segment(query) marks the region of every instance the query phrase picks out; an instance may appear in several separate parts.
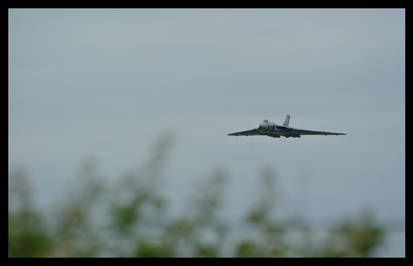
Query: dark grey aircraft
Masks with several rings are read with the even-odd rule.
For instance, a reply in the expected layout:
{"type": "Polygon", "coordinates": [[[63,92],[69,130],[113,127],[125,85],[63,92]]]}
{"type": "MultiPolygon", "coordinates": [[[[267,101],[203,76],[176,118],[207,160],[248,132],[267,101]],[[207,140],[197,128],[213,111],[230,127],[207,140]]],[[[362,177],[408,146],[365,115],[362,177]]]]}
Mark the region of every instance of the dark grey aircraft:
{"type": "Polygon", "coordinates": [[[260,123],[258,128],[253,129],[245,131],[238,132],[227,134],[230,136],[241,136],[260,135],[264,135],[269,136],[275,138],[280,138],[280,136],[287,137],[285,138],[291,137],[298,138],[302,135],[347,135],[344,133],[336,133],[332,132],[316,131],[300,129],[293,128],[289,127],[290,115],[287,115],[283,124],[284,125],[279,125],[272,123],[265,119],[262,123],[260,123]]]}

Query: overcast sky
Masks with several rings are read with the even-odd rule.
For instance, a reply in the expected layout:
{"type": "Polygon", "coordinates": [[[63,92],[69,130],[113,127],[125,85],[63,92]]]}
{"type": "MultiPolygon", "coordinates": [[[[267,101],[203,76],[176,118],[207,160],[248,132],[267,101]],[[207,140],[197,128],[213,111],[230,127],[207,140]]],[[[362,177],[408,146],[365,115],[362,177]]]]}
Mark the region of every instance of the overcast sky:
{"type": "Polygon", "coordinates": [[[100,160],[102,172],[114,177],[123,171],[135,167],[146,157],[151,146],[165,129],[172,131],[177,138],[168,163],[169,192],[174,195],[190,188],[189,183],[216,168],[227,168],[231,185],[228,191],[234,215],[245,206],[256,191],[250,188],[256,183],[261,168],[267,164],[276,170],[278,184],[283,188],[282,203],[287,211],[298,213],[315,220],[331,220],[370,206],[382,220],[404,224],[405,171],[405,13],[403,9],[351,10],[228,9],[218,10],[150,10],[94,9],[74,10],[9,9],[9,169],[24,165],[35,181],[44,202],[55,199],[86,157],[95,156],[100,160]],[[290,127],[348,133],[346,136],[306,136],[296,139],[260,137],[229,137],[227,133],[255,128],[264,118],[281,124],[287,113],[291,114],[290,127]]]}

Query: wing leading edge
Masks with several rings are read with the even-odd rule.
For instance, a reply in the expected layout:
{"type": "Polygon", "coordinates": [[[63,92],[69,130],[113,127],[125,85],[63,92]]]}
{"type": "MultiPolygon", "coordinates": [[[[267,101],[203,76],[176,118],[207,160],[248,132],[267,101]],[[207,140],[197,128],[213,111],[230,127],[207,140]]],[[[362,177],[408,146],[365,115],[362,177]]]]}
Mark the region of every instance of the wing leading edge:
{"type": "Polygon", "coordinates": [[[328,132],[320,131],[306,130],[300,129],[292,129],[288,132],[291,134],[304,135],[345,135],[347,134],[343,133],[328,132]]]}
{"type": "Polygon", "coordinates": [[[319,131],[307,130],[290,128],[288,131],[268,132],[261,132],[257,129],[253,129],[239,132],[236,132],[228,134],[230,136],[245,136],[260,135],[264,135],[276,138],[279,138],[280,136],[289,137],[300,137],[300,135],[347,135],[344,133],[329,132],[319,131]]]}
{"type": "Polygon", "coordinates": [[[230,136],[243,136],[258,135],[262,135],[262,133],[257,129],[252,129],[250,130],[238,132],[236,132],[228,134],[230,136]]]}

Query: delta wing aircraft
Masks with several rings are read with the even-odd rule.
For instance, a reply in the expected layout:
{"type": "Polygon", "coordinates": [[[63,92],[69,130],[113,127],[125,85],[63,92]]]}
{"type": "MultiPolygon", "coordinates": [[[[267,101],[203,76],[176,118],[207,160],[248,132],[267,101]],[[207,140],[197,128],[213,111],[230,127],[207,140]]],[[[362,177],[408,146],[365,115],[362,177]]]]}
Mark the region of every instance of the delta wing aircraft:
{"type": "Polygon", "coordinates": [[[287,115],[283,124],[284,125],[278,125],[274,123],[269,122],[268,120],[264,120],[263,122],[259,124],[258,128],[253,129],[245,131],[238,132],[227,134],[230,136],[241,136],[260,135],[264,135],[269,136],[275,138],[280,138],[280,136],[286,137],[286,138],[290,137],[297,138],[301,137],[301,135],[347,135],[344,133],[339,133],[319,131],[308,130],[293,128],[289,126],[290,115],[287,115]]]}

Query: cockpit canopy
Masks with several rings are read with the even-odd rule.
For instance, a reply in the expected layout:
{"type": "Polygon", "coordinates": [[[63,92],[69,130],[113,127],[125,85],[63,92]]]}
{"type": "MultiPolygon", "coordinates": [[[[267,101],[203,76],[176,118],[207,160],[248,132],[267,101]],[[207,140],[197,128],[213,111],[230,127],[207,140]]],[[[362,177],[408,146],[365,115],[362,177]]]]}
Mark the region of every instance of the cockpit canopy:
{"type": "Polygon", "coordinates": [[[264,121],[263,119],[263,122],[259,124],[259,128],[264,129],[273,129],[275,128],[275,124],[274,123],[270,123],[266,118],[264,121]]]}

